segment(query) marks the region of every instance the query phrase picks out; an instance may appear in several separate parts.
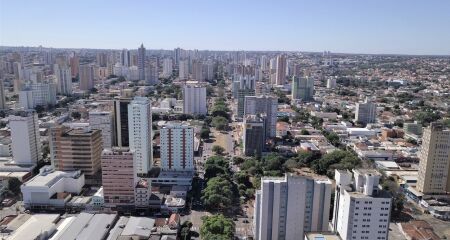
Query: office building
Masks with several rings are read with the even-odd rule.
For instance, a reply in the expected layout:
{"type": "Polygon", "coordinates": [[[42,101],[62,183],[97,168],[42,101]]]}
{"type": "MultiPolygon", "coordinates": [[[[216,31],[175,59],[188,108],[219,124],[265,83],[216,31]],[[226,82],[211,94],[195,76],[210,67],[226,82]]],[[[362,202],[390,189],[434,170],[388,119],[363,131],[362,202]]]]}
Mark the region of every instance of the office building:
{"type": "Polygon", "coordinates": [[[72,93],[72,76],[70,67],[69,67],[65,65],[61,65],[55,64],[54,67],[54,73],[56,77],[56,87],[57,93],[64,95],[71,95],[72,93]]]}
{"type": "Polygon", "coordinates": [[[56,105],[56,85],[53,83],[49,83],[43,82],[41,83],[32,83],[27,85],[23,90],[19,92],[19,100],[20,106],[24,109],[33,109],[37,106],[47,107],[49,105],[56,105]]]}
{"type": "Polygon", "coordinates": [[[113,116],[111,112],[105,111],[101,112],[95,111],[90,111],[89,114],[89,126],[93,129],[97,130],[101,130],[103,149],[111,148],[113,146],[114,136],[113,137],[114,131],[113,116]]]}
{"type": "Polygon", "coordinates": [[[42,158],[40,137],[39,130],[38,118],[37,114],[33,111],[21,111],[14,115],[9,115],[9,126],[11,130],[12,150],[13,159],[16,164],[32,165],[36,165],[42,158]]]}
{"type": "Polygon", "coordinates": [[[66,171],[81,170],[87,177],[91,178],[100,170],[102,146],[102,138],[100,130],[92,130],[88,128],[82,129],[73,129],[63,126],[58,126],[50,128],[50,147],[51,161],[55,170],[62,171],[66,171]]]}
{"type": "Polygon", "coordinates": [[[173,66],[172,59],[168,58],[167,58],[163,60],[163,74],[162,72],[163,77],[167,78],[171,76],[173,71],[173,66]]]}
{"type": "Polygon", "coordinates": [[[356,106],[355,118],[355,122],[363,123],[364,124],[371,123],[375,123],[376,121],[376,104],[375,104],[371,102],[366,98],[365,102],[363,103],[357,103],[356,106]]]}
{"type": "Polygon", "coordinates": [[[133,153],[127,148],[113,148],[103,150],[101,159],[102,179],[103,192],[105,204],[105,207],[114,210],[125,210],[130,207],[134,207],[134,188],[136,176],[133,165],[133,153]]]}
{"type": "Polygon", "coordinates": [[[266,138],[272,137],[276,137],[276,124],[277,120],[278,102],[278,98],[269,96],[261,95],[263,96],[246,96],[245,98],[244,115],[255,115],[259,114],[262,115],[266,115],[266,121],[265,126],[266,132],[265,134],[266,138]]]}
{"type": "Polygon", "coordinates": [[[244,116],[244,112],[245,102],[246,97],[251,96],[255,96],[255,91],[254,89],[244,88],[243,89],[239,89],[237,92],[238,102],[237,111],[237,115],[238,117],[242,117],[244,116]]]}
{"type": "Polygon", "coordinates": [[[292,79],[292,99],[296,100],[309,101],[313,100],[314,90],[314,80],[311,78],[305,77],[301,77],[293,76],[292,79]]]}
{"type": "Polygon", "coordinates": [[[133,153],[134,160],[133,165],[135,169],[135,173],[140,174],[147,174],[150,169],[153,165],[152,136],[152,121],[151,104],[149,99],[145,97],[135,97],[128,106],[128,121],[129,141],[129,145],[130,149],[133,153]]]}
{"type": "Polygon", "coordinates": [[[436,122],[430,124],[430,126],[424,129],[421,148],[419,154],[420,161],[419,164],[419,169],[417,187],[418,190],[426,194],[442,194],[450,192],[450,130],[445,128],[445,126],[441,123],[436,122]]]}
{"type": "Polygon", "coordinates": [[[171,124],[164,127],[160,130],[160,138],[161,146],[160,150],[161,156],[161,166],[163,170],[173,170],[177,171],[184,170],[194,170],[194,131],[192,127],[182,125],[178,124],[171,124]]]}
{"type": "Polygon", "coordinates": [[[285,83],[286,78],[287,60],[285,55],[278,55],[276,59],[276,80],[275,84],[278,85],[284,85],[285,83]]]}
{"type": "Polygon", "coordinates": [[[336,88],[336,79],[334,78],[328,78],[327,81],[327,87],[328,89],[332,89],[336,88]]]}
{"type": "Polygon", "coordinates": [[[261,181],[261,190],[257,190],[254,211],[254,235],[256,240],[296,239],[303,239],[305,232],[318,231],[324,231],[328,230],[329,211],[331,198],[331,182],[327,179],[313,179],[308,177],[300,176],[287,175],[282,178],[263,177],[261,181]]]}
{"type": "Polygon", "coordinates": [[[128,118],[128,105],[131,101],[131,99],[129,98],[121,98],[117,100],[114,100],[114,117],[114,146],[123,147],[128,147],[129,145],[129,141],[128,118]]]}
{"type": "Polygon", "coordinates": [[[180,61],[179,62],[179,68],[178,66],[179,72],[179,79],[181,80],[185,80],[189,79],[189,61],[187,60],[182,60],[180,61]]]}
{"type": "Polygon", "coordinates": [[[146,63],[145,65],[146,59],[146,50],[142,43],[140,47],[138,50],[137,61],[137,65],[139,73],[139,80],[145,80],[145,69],[146,63]]]}
{"type": "Polygon", "coordinates": [[[90,91],[93,87],[94,89],[94,77],[95,75],[94,66],[90,64],[84,64],[79,66],[79,89],[83,91],[90,91]]]}
{"type": "Polygon", "coordinates": [[[206,87],[202,86],[194,85],[185,85],[183,88],[183,110],[185,114],[200,115],[205,115],[207,114],[206,91],[206,87]]]}
{"type": "Polygon", "coordinates": [[[352,183],[352,173],[347,170],[335,170],[336,187],[332,225],[333,230],[340,235],[343,240],[362,239],[388,239],[390,215],[391,203],[391,198],[389,194],[379,188],[379,181],[381,177],[380,173],[373,169],[357,169],[353,170],[354,178],[352,183]]]}
{"type": "Polygon", "coordinates": [[[6,109],[6,92],[4,86],[4,82],[1,78],[0,81],[0,109],[6,109]]]}
{"type": "Polygon", "coordinates": [[[265,139],[265,116],[262,117],[258,115],[245,115],[243,122],[243,144],[244,154],[247,156],[261,156],[263,149],[264,151],[265,139]]]}

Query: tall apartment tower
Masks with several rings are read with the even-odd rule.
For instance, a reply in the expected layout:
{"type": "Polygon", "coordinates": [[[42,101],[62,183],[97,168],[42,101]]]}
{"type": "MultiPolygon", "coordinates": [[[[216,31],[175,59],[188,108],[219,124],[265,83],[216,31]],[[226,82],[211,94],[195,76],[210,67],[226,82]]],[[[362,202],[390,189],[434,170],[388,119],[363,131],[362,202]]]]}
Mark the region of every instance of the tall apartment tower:
{"type": "Polygon", "coordinates": [[[192,127],[180,125],[181,124],[172,124],[164,127],[160,130],[161,150],[161,166],[163,170],[173,170],[177,171],[184,170],[194,170],[194,131],[192,127]]]}
{"type": "Polygon", "coordinates": [[[135,172],[138,174],[147,174],[153,164],[152,147],[152,123],[151,104],[149,99],[145,97],[135,97],[128,106],[128,120],[129,142],[130,150],[133,152],[135,172]]]}
{"type": "Polygon", "coordinates": [[[131,66],[131,56],[130,52],[126,49],[123,49],[120,54],[120,62],[121,66],[127,67],[131,66]]]}
{"type": "Polygon", "coordinates": [[[111,112],[105,111],[101,112],[97,111],[90,111],[89,114],[89,124],[91,128],[92,129],[101,130],[103,149],[111,148],[113,145],[114,134],[113,121],[113,116],[111,112]]]}
{"type": "Polygon", "coordinates": [[[336,79],[334,78],[328,78],[327,81],[327,87],[328,89],[332,89],[336,88],[336,79]]]}
{"type": "Polygon", "coordinates": [[[6,95],[5,97],[6,92],[4,88],[4,83],[3,79],[0,79],[0,109],[6,109],[6,95]]]}
{"type": "Polygon", "coordinates": [[[115,148],[111,149],[107,149],[103,150],[101,159],[102,179],[103,192],[105,203],[105,207],[115,210],[126,210],[134,207],[134,199],[135,195],[134,193],[135,177],[133,165],[133,153],[127,148],[115,148]]]}
{"type": "Polygon", "coordinates": [[[123,147],[128,147],[129,145],[128,112],[128,105],[131,101],[131,99],[129,98],[121,98],[117,100],[114,100],[113,105],[114,131],[114,135],[113,133],[114,139],[113,144],[114,146],[123,147]]]}
{"type": "Polygon", "coordinates": [[[339,234],[343,240],[364,239],[388,239],[391,203],[391,196],[386,192],[378,188],[380,177],[382,175],[373,169],[360,169],[353,170],[354,178],[352,183],[352,173],[347,170],[335,170],[336,188],[335,194],[334,209],[332,224],[333,231],[339,234]]]}
{"type": "Polygon", "coordinates": [[[328,231],[328,226],[329,212],[331,197],[331,182],[327,179],[314,179],[302,176],[297,176],[287,175],[283,178],[262,178],[261,183],[261,190],[257,190],[254,210],[254,235],[256,240],[298,239],[304,239],[304,232],[317,231],[328,231]]]}
{"type": "Polygon", "coordinates": [[[78,54],[77,56],[74,52],[71,54],[70,61],[70,65],[72,77],[75,78],[79,76],[79,69],[80,65],[79,60],[78,54]]]}
{"type": "Polygon", "coordinates": [[[94,66],[90,64],[84,64],[79,66],[79,89],[83,91],[88,91],[94,88],[94,74],[95,76],[94,66]]]}
{"type": "Polygon", "coordinates": [[[51,161],[55,170],[66,171],[81,170],[87,178],[93,177],[100,170],[102,147],[102,138],[100,130],[92,130],[88,128],[82,129],[73,129],[63,126],[57,126],[50,129],[50,145],[51,161]]]}
{"type": "Polygon", "coordinates": [[[37,114],[33,111],[22,111],[14,115],[9,115],[9,125],[11,130],[12,146],[12,153],[14,162],[21,164],[33,165],[42,159],[40,137],[39,131],[38,118],[37,114]]]}
{"type": "Polygon", "coordinates": [[[307,101],[313,100],[314,90],[314,80],[313,78],[292,76],[292,99],[298,100],[307,101]]]}
{"type": "Polygon", "coordinates": [[[173,66],[172,59],[168,58],[167,58],[163,60],[163,77],[167,77],[166,78],[171,76],[173,71],[173,66]]]}
{"type": "Polygon", "coordinates": [[[70,67],[63,65],[54,64],[54,73],[56,77],[57,84],[56,87],[57,93],[65,95],[71,95],[72,93],[72,76],[70,67]]]}
{"type": "Polygon", "coordinates": [[[371,102],[366,98],[365,102],[363,103],[357,103],[356,105],[355,122],[360,122],[365,124],[370,123],[375,123],[376,121],[376,104],[375,104],[371,102]]]}
{"type": "Polygon", "coordinates": [[[206,115],[207,113],[206,98],[206,87],[202,86],[192,85],[185,85],[183,88],[183,99],[184,101],[183,110],[185,114],[202,115],[206,115]]]}
{"type": "Polygon", "coordinates": [[[276,85],[284,85],[285,83],[286,76],[287,60],[285,55],[278,55],[276,59],[276,85]]]}
{"type": "Polygon", "coordinates": [[[260,95],[262,96],[246,96],[245,98],[244,115],[258,115],[256,114],[266,115],[265,130],[265,134],[266,138],[269,137],[275,137],[276,135],[277,109],[278,111],[278,98],[270,96],[260,95]]]}
{"type": "Polygon", "coordinates": [[[450,130],[445,128],[442,123],[431,123],[430,126],[424,129],[422,139],[422,145],[419,154],[420,159],[418,176],[417,189],[426,194],[441,194],[450,192],[450,130]]]}
{"type": "Polygon", "coordinates": [[[244,115],[245,101],[246,97],[253,96],[255,96],[255,89],[246,88],[242,88],[237,90],[237,97],[238,101],[237,110],[237,116],[239,117],[243,117],[244,115]]]}
{"type": "Polygon", "coordinates": [[[189,61],[187,60],[183,60],[179,61],[179,79],[182,80],[187,80],[189,77],[189,61]]]}
{"type": "Polygon", "coordinates": [[[202,63],[198,60],[194,60],[192,64],[192,76],[193,80],[198,81],[202,81],[204,80],[203,75],[203,70],[202,63]]]}
{"type": "Polygon", "coordinates": [[[146,54],[146,50],[142,43],[139,49],[138,48],[137,63],[139,74],[139,79],[141,80],[145,80],[145,70],[146,54]]]}
{"type": "Polygon", "coordinates": [[[264,148],[265,140],[265,116],[262,117],[258,115],[245,115],[243,123],[243,144],[244,154],[247,156],[261,156],[262,152],[264,148]]]}

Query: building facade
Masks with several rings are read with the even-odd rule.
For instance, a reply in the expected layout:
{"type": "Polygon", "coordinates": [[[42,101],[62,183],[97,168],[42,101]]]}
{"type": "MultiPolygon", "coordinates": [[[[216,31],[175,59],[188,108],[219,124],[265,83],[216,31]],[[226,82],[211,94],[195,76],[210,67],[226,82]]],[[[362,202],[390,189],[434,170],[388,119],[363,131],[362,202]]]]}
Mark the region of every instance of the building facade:
{"type": "Polygon", "coordinates": [[[9,115],[9,125],[11,130],[12,146],[11,145],[12,150],[13,160],[18,164],[36,165],[38,161],[42,159],[40,138],[39,129],[38,118],[37,114],[33,111],[22,111],[14,115],[9,115]]]}
{"type": "Polygon", "coordinates": [[[65,95],[71,95],[72,93],[72,76],[70,67],[65,65],[61,65],[55,64],[54,67],[54,73],[56,77],[56,85],[57,93],[65,95]]]}
{"type": "Polygon", "coordinates": [[[256,115],[245,115],[243,123],[243,144],[244,154],[247,156],[261,156],[264,149],[265,141],[265,116],[263,117],[256,115]]]}
{"type": "Polygon", "coordinates": [[[376,104],[372,103],[367,98],[364,103],[358,103],[356,104],[355,121],[358,122],[365,124],[370,123],[375,123],[376,121],[376,104]]]}
{"type": "Polygon", "coordinates": [[[83,91],[90,91],[93,87],[94,89],[94,78],[95,74],[94,65],[90,64],[84,64],[79,66],[79,89],[83,91]]]}
{"type": "Polygon", "coordinates": [[[139,73],[139,80],[145,80],[145,74],[146,50],[142,43],[138,50],[137,61],[137,65],[139,73]]]}
{"type": "Polygon", "coordinates": [[[173,170],[177,171],[182,170],[194,170],[194,131],[192,127],[180,125],[173,124],[163,127],[160,131],[161,151],[161,166],[163,170],[173,170]]]}
{"type": "Polygon", "coordinates": [[[314,80],[313,78],[292,76],[292,99],[305,101],[309,101],[313,100],[314,90],[314,80]]]}
{"type": "Polygon", "coordinates": [[[101,130],[103,149],[111,148],[113,145],[114,135],[113,137],[114,132],[113,117],[111,112],[103,111],[105,112],[98,112],[90,111],[89,114],[89,124],[92,129],[101,130]]]}
{"type": "Polygon", "coordinates": [[[266,115],[266,125],[265,123],[266,132],[265,137],[276,137],[276,124],[277,120],[278,102],[278,98],[269,96],[262,95],[260,96],[246,96],[245,98],[244,115],[253,115],[262,114],[266,115]]]}
{"type": "Polygon", "coordinates": [[[185,114],[200,115],[205,115],[207,114],[206,91],[206,87],[194,85],[185,85],[183,88],[183,99],[184,101],[183,106],[183,110],[185,114]]]}

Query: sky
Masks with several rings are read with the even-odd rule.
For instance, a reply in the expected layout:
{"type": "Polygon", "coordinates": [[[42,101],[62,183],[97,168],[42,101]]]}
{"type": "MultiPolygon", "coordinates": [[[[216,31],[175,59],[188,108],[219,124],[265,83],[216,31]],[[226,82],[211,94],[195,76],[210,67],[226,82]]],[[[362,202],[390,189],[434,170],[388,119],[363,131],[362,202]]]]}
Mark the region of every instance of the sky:
{"type": "Polygon", "coordinates": [[[59,48],[98,48],[107,49],[136,48],[142,43],[149,49],[172,49],[178,47],[186,49],[213,50],[239,50],[326,51],[346,53],[400,54],[450,55],[450,0],[259,0],[82,0],[0,0],[0,46],[39,46],[59,48]]]}

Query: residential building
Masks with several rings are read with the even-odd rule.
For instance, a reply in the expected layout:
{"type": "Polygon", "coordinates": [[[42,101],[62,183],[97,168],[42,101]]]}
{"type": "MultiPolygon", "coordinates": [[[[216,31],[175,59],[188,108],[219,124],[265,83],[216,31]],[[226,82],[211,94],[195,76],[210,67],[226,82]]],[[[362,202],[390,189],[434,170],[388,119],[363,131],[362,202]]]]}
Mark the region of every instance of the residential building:
{"type": "Polygon", "coordinates": [[[417,135],[421,135],[422,133],[422,125],[416,122],[412,123],[405,123],[403,124],[403,128],[406,134],[407,133],[411,133],[417,135]]]}
{"type": "Polygon", "coordinates": [[[129,146],[131,151],[133,152],[135,173],[140,174],[147,174],[153,164],[152,137],[152,122],[151,103],[149,99],[145,97],[135,97],[128,106],[128,120],[129,142],[129,146]]]}
{"type": "Polygon", "coordinates": [[[207,113],[206,94],[206,87],[197,85],[185,85],[183,88],[183,97],[184,103],[183,110],[185,114],[200,115],[206,115],[207,113]]]}
{"type": "Polygon", "coordinates": [[[331,181],[328,179],[315,179],[302,176],[287,175],[283,178],[263,177],[261,181],[261,190],[257,190],[254,211],[254,235],[256,240],[296,239],[302,239],[305,232],[318,231],[326,231],[328,227],[329,212],[331,197],[331,181]]]}
{"type": "Polygon", "coordinates": [[[71,73],[73,78],[79,77],[79,69],[80,65],[79,60],[79,56],[72,52],[69,62],[70,62],[71,73]]]}
{"type": "Polygon", "coordinates": [[[171,76],[173,71],[173,66],[172,59],[168,58],[165,58],[163,61],[163,74],[162,72],[163,77],[167,78],[171,76]]]}
{"type": "Polygon", "coordinates": [[[327,87],[328,89],[332,89],[336,88],[336,78],[328,78],[327,81],[327,87]]]}
{"type": "Polygon", "coordinates": [[[278,102],[278,98],[270,96],[260,95],[262,96],[246,96],[245,98],[244,115],[250,115],[265,114],[266,116],[265,130],[266,134],[265,133],[266,138],[271,137],[276,137],[276,124],[277,120],[278,102]]]}
{"type": "Polygon", "coordinates": [[[90,64],[84,64],[79,66],[79,89],[83,91],[90,91],[93,87],[94,89],[94,78],[95,74],[94,65],[90,64]]]}
{"type": "Polygon", "coordinates": [[[420,161],[419,164],[419,172],[418,176],[417,189],[423,193],[428,194],[442,194],[450,192],[450,130],[445,127],[442,123],[436,122],[430,124],[430,126],[424,129],[421,148],[419,154],[420,161]]]}
{"type": "Polygon", "coordinates": [[[124,49],[121,51],[120,58],[120,62],[121,66],[127,67],[131,66],[131,55],[129,51],[130,50],[124,49]]]}
{"type": "Polygon", "coordinates": [[[4,83],[3,79],[0,79],[0,110],[5,109],[6,109],[6,92],[4,87],[4,83]]]}
{"type": "Polygon", "coordinates": [[[305,77],[301,77],[293,76],[292,79],[292,99],[305,101],[309,101],[313,100],[314,90],[314,80],[313,78],[305,77]]]}
{"type": "Polygon", "coordinates": [[[145,80],[145,70],[146,54],[146,50],[142,43],[138,50],[137,61],[137,65],[139,73],[139,80],[145,80]]]}
{"type": "Polygon", "coordinates": [[[21,111],[14,115],[9,115],[9,126],[11,130],[12,146],[12,151],[13,159],[16,164],[35,165],[42,159],[40,138],[39,129],[38,118],[37,114],[33,111],[21,111]]]}
{"type": "Polygon", "coordinates": [[[29,109],[33,109],[37,106],[47,107],[49,105],[56,105],[56,85],[53,83],[40,82],[42,83],[36,83],[28,84],[23,90],[19,92],[19,100],[21,107],[25,109],[25,110],[29,109]]]}
{"type": "Polygon", "coordinates": [[[261,156],[263,149],[264,151],[265,139],[265,118],[258,115],[245,115],[243,123],[243,143],[244,155],[249,156],[261,156]]]}
{"type": "Polygon", "coordinates": [[[373,169],[353,169],[354,177],[352,183],[352,173],[347,170],[335,170],[336,187],[332,225],[333,230],[340,235],[343,240],[362,239],[388,239],[390,218],[391,201],[391,196],[385,191],[379,188],[379,181],[381,177],[380,173],[373,169]]]}
{"type": "Polygon", "coordinates": [[[81,170],[87,177],[91,178],[99,172],[101,163],[102,141],[101,130],[92,130],[88,128],[82,129],[73,129],[63,126],[57,126],[50,129],[50,151],[52,164],[57,171],[66,171],[81,170]]]}
{"type": "Polygon", "coordinates": [[[239,117],[243,117],[244,115],[245,101],[246,97],[251,96],[255,96],[255,90],[253,89],[246,88],[242,88],[237,91],[238,104],[237,109],[237,116],[239,117]]]}
{"type": "Polygon", "coordinates": [[[105,205],[105,207],[115,210],[126,210],[130,207],[134,207],[134,199],[135,195],[134,191],[134,187],[136,179],[136,174],[134,173],[133,160],[133,153],[127,148],[114,148],[103,150],[101,159],[102,179],[103,190],[105,205]]]}
{"type": "Polygon", "coordinates": [[[363,103],[357,103],[356,106],[355,118],[355,122],[359,122],[364,124],[371,123],[375,123],[376,121],[376,104],[371,102],[366,98],[365,102],[363,103]]]}
{"type": "Polygon", "coordinates": [[[285,55],[278,55],[276,59],[276,80],[275,85],[284,85],[285,83],[286,78],[287,60],[285,55]]]}
{"type": "Polygon", "coordinates": [[[129,145],[128,112],[128,105],[131,101],[131,99],[129,98],[119,98],[121,99],[114,100],[114,106],[113,104],[114,109],[113,113],[114,123],[114,146],[124,147],[128,147],[129,145]]]}
{"type": "Polygon", "coordinates": [[[191,127],[178,124],[171,124],[164,127],[160,130],[160,138],[161,146],[160,150],[161,156],[161,166],[163,170],[173,170],[177,171],[182,170],[194,170],[194,129],[191,127]]]}
{"type": "Polygon", "coordinates": [[[192,76],[193,80],[198,81],[202,81],[204,80],[203,75],[203,66],[201,62],[197,60],[194,60],[192,64],[192,76]]]}
{"type": "Polygon", "coordinates": [[[181,80],[185,80],[189,79],[189,61],[187,60],[180,60],[179,63],[179,79],[181,80]]]}
{"type": "Polygon", "coordinates": [[[65,95],[71,95],[72,93],[72,76],[70,67],[66,65],[61,65],[55,64],[54,67],[54,73],[56,77],[56,87],[57,93],[65,95]]]}
{"type": "Polygon", "coordinates": [[[113,116],[111,112],[105,111],[100,112],[98,111],[90,111],[89,114],[89,126],[93,129],[97,130],[101,130],[103,149],[111,148],[113,145],[114,135],[114,131],[113,116]]]}

